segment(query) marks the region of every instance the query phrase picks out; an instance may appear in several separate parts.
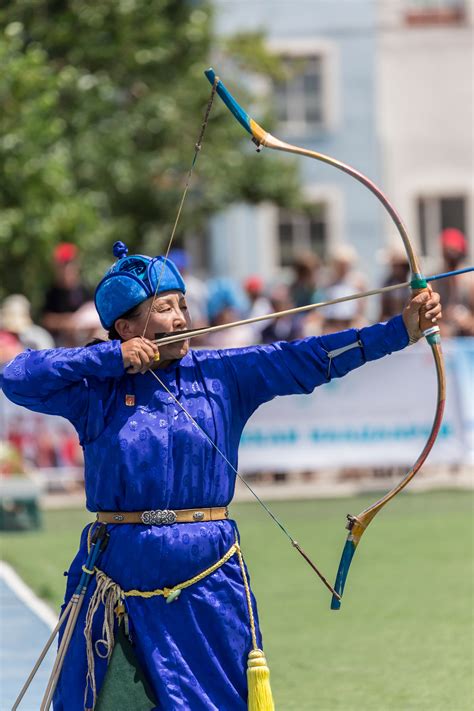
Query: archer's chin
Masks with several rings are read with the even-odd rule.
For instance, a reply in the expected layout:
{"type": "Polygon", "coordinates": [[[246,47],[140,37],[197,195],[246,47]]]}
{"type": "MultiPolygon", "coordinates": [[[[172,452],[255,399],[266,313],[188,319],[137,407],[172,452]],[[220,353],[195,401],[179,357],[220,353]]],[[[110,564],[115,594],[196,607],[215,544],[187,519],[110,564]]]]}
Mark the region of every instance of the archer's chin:
{"type": "Polygon", "coordinates": [[[188,352],[190,347],[189,344],[189,340],[175,344],[171,344],[166,354],[166,358],[179,359],[183,358],[188,352]]]}
{"type": "Polygon", "coordinates": [[[190,348],[190,344],[188,339],[181,344],[180,345],[180,357],[184,357],[188,352],[190,348]]]}

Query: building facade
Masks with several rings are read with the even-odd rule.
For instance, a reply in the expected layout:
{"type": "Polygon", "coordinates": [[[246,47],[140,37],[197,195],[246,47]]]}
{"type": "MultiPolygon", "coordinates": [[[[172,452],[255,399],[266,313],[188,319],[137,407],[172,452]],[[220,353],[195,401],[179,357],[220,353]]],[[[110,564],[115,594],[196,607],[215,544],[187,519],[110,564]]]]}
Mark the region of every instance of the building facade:
{"type": "MultiPolygon", "coordinates": [[[[474,203],[473,30],[474,0],[379,0],[378,9],[377,115],[383,183],[403,217],[428,270],[436,267],[440,259],[439,233],[446,227],[456,227],[466,234],[469,240],[472,260],[472,242],[474,234],[474,203]]],[[[388,240],[393,236],[389,226],[384,234],[388,240]]]]}
{"type": "MultiPolygon", "coordinates": [[[[377,182],[379,176],[375,124],[375,6],[370,0],[323,0],[284,2],[265,0],[256,3],[216,0],[216,18],[218,34],[225,36],[240,31],[264,30],[270,48],[296,69],[293,80],[276,85],[259,85],[259,90],[271,94],[279,122],[273,131],[279,138],[335,157],[356,167],[377,182]]],[[[309,213],[290,214],[268,204],[252,207],[240,203],[214,219],[211,228],[210,268],[212,272],[241,278],[256,272],[271,280],[287,267],[298,252],[310,250],[325,255],[337,244],[349,242],[357,249],[361,263],[370,273],[375,265],[375,253],[380,246],[382,210],[373,196],[353,179],[335,169],[313,160],[299,158],[304,195],[313,208],[309,213]]],[[[221,67],[215,69],[225,77],[221,67]]]]}
{"type": "MultiPolygon", "coordinates": [[[[404,220],[428,271],[439,261],[439,231],[448,226],[460,228],[472,242],[474,232],[473,109],[473,60],[472,37],[474,0],[261,0],[257,2],[215,0],[217,32],[224,37],[243,31],[264,30],[269,47],[296,68],[291,81],[277,85],[260,80],[255,91],[271,97],[278,122],[272,132],[283,140],[332,156],[357,168],[382,188],[404,220]]],[[[333,168],[313,160],[298,157],[305,197],[314,208],[310,213],[290,214],[269,203],[253,206],[238,203],[212,220],[206,253],[206,270],[212,275],[225,275],[240,279],[256,272],[270,281],[282,275],[298,252],[310,250],[325,256],[337,245],[348,243],[358,252],[359,268],[366,272],[370,284],[380,283],[384,269],[383,250],[400,240],[377,199],[355,180],[333,168]]],[[[215,67],[225,80],[225,67],[215,67]]]]}

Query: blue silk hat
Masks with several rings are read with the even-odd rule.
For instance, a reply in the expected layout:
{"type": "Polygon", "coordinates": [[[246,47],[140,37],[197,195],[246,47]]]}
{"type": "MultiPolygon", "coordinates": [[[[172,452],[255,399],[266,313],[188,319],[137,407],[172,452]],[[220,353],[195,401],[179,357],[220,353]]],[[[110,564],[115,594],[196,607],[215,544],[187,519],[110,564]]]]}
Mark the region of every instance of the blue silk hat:
{"type": "Polygon", "coordinates": [[[174,263],[169,259],[159,256],[153,258],[143,255],[134,255],[128,256],[128,249],[124,243],[119,241],[113,245],[113,254],[117,257],[117,261],[107,272],[96,288],[94,301],[102,326],[107,330],[111,328],[116,320],[131,309],[154,295],[171,290],[178,290],[185,294],[186,288],[183,279],[174,263]]]}

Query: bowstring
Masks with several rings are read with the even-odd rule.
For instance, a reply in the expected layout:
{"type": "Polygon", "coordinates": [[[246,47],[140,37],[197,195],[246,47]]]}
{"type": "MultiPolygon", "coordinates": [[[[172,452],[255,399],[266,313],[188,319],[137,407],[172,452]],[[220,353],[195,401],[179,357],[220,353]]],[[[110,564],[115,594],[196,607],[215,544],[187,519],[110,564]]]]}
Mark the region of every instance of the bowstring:
{"type": "Polygon", "coordinates": [[[195,151],[191,165],[187,175],[185,185],[169,240],[167,246],[159,275],[147,316],[146,322],[142,334],[142,338],[144,338],[149,322],[156,297],[163,277],[167,259],[172,245],[185,200],[189,189],[193,172],[197,159],[202,147],[202,143],[205,131],[207,127],[211,110],[216,92],[218,82],[220,78],[216,77],[211,90],[211,94],[209,99],[201,128],[195,147],[195,151]]]}
{"type": "MultiPolygon", "coordinates": [[[[292,545],[304,558],[317,574],[325,586],[337,597],[339,596],[315,565],[304,552],[297,542],[277,517],[241,475],[218,446],[199,424],[184,406],[174,395],[154,371],[150,369],[149,371],[162,387],[214,449],[222,458],[284,534],[288,538],[292,545]]],[[[207,125],[219,81],[217,75],[214,80],[201,129],[195,147],[195,151],[191,166],[188,173],[185,185],[169,241],[167,247],[158,280],[150,306],[142,336],[144,338],[150,319],[154,303],[164,272],[165,266],[174,238],[185,200],[190,184],[195,164],[202,146],[202,142],[207,125]]]]}
{"type": "Polygon", "coordinates": [[[218,446],[183,405],[170,390],[154,371],[150,370],[149,372],[153,375],[163,388],[186,415],[192,423],[194,425],[198,428],[201,433],[223,459],[226,463],[254,496],[271,517],[293,544],[295,541],[284,526],[255,492],[232,464],[227,457],[218,446]]]}
{"type": "Polygon", "coordinates": [[[159,377],[153,369],[148,370],[191,422],[195,426],[214,449],[218,453],[239,479],[247,488],[257,501],[290,541],[292,545],[302,556],[318,576],[323,583],[333,595],[340,599],[340,595],[335,591],[328,581],[301,547],[278,518],[258,495],[245,479],[232,464],[224,453],[207,433],[159,377]]]}

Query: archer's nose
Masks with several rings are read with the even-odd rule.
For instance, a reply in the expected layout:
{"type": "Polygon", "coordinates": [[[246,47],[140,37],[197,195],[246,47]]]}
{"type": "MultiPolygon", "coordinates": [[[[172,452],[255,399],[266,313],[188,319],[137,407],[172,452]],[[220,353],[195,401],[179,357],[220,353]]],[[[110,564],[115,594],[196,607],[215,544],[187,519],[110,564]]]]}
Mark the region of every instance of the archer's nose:
{"type": "Polygon", "coordinates": [[[184,330],[187,326],[186,318],[184,314],[181,310],[178,310],[173,320],[173,330],[184,330]]]}

